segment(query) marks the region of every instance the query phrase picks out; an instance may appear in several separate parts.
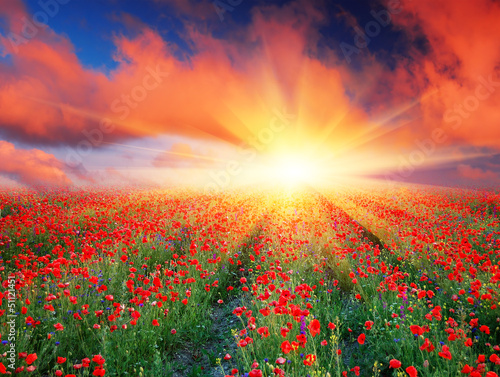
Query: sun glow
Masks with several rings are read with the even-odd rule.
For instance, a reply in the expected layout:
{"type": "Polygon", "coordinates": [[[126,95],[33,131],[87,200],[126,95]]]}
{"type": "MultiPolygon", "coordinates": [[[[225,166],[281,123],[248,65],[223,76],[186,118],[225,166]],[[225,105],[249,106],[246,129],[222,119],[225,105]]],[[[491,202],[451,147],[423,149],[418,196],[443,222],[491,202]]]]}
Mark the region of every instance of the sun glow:
{"type": "Polygon", "coordinates": [[[275,159],[270,165],[269,174],[273,181],[280,184],[289,185],[310,184],[318,178],[318,169],[317,165],[314,161],[302,156],[286,156],[275,159]]]}

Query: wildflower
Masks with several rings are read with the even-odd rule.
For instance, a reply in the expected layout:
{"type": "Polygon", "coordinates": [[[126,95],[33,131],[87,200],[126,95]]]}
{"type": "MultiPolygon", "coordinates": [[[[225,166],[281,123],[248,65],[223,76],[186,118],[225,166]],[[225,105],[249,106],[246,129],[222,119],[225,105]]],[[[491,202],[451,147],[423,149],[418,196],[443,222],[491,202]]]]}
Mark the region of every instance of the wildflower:
{"type": "Polygon", "coordinates": [[[500,365],[500,357],[497,355],[496,354],[492,354],[489,358],[489,360],[493,363],[497,365],[500,365]]]}
{"type": "Polygon", "coordinates": [[[309,323],[308,328],[310,332],[312,337],[314,337],[318,334],[320,333],[320,322],[316,319],[314,319],[309,323]]]}
{"type": "Polygon", "coordinates": [[[358,366],[353,367],[355,368],[350,369],[350,371],[354,372],[355,375],[358,376],[360,375],[360,367],[358,366]]]}
{"type": "Polygon", "coordinates": [[[434,345],[432,344],[428,338],[427,337],[424,341],[423,345],[420,348],[420,350],[425,350],[430,353],[431,352],[435,349],[434,345]]]}
{"type": "Polygon", "coordinates": [[[417,325],[411,325],[410,328],[411,332],[416,335],[423,335],[424,331],[423,328],[417,325]]]}
{"type": "Polygon", "coordinates": [[[359,335],[358,338],[358,342],[361,346],[362,345],[365,343],[365,339],[366,337],[364,333],[363,333],[359,335]]]}
{"type": "Polygon", "coordinates": [[[30,365],[35,361],[37,360],[37,354],[35,353],[31,354],[28,354],[26,358],[26,362],[29,366],[30,365]]]}
{"type": "Polygon", "coordinates": [[[409,376],[412,377],[417,377],[417,370],[414,366],[410,366],[405,369],[409,376]]]}
{"type": "Polygon", "coordinates": [[[281,349],[283,353],[288,354],[292,349],[292,347],[289,341],[287,340],[288,341],[284,341],[281,345],[281,349]]]}
{"type": "Polygon", "coordinates": [[[389,368],[390,366],[390,368],[397,369],[401,367],[401,362],[399,360],[395,359],[391,359],[390,362],[389,368]]]}
{"type": "Polygon", "coordinates": [[[98,355],[94,355],[94,358],[93,356],[92,361],[100,365],[100,366],[104,364],[105,363],[105,359],[99,354],[98,355]]]}
{"type": "Polygon", "coordinates": [[[304,365],[309,366],[311,366],[316,360],[316,355],[312,354],[308,354],[303,361],[304,365]]]}
{"type": "Polygon", "coordinates": [[[250,371],[248,376],[251,377],[262,377],[262,371],[258,369],[252,369],[254,370],[250,371]]]}
{"type": "Polygon", "coordinates": [[[450,352],[449,351],[449,347],[445,345],[442,346],[442,351],[438,353],[438,355],[446,359],[451,360],[452,358],[452,356],[450,352]]]}

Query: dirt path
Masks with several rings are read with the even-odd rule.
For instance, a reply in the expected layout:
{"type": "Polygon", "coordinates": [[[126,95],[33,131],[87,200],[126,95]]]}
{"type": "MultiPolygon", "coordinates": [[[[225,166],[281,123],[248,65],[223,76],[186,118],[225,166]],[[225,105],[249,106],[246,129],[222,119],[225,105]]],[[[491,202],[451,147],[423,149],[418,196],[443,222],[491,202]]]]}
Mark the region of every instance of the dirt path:
{"type": "Polygon", "coordinates": [[[212,320],[212,336],[209,341],[204,344],[187,343],[185,347],[177,352],[172,361],[174,365],[173,377],[185,377],[189,376],[210,377],[223,377],[227,374],[230,374],[231,362],[224,360],[224,356],[228,353],[234,357],[236,353],[237,346],[231,333],[231,329],[236,329],[238,326],[237,318],[232,314],[232,309],[240,304],[240,300],[237,297],[232,300],[222,304],[217,304],[211,308],[210,316],[212,320]],[[226,373],[222,372],[221,366],[217,364],[217,359],[220,359],[226,373]]]}

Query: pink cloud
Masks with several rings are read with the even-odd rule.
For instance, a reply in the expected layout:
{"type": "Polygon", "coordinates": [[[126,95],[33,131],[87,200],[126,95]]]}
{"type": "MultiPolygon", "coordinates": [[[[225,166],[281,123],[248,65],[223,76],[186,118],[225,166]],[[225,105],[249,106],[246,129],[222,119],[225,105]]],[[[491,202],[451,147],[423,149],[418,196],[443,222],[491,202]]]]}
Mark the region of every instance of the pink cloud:
{"type": "Polygon", "coordinates": [[[37,149],[26,150],[20,149],[16,149],[12,143],[0,140],[0,159],[2,163],[0,166],[0,173],[9,177],[14,177],[18,182],[29,185],[49,185],[62,186],[69,185],[73,182],[66,176],[63,163],[56,159],[54,156],[37,149]]]}
{"type": "Polygon", "coordinates": [[[492,171],[488,170],[484,170],[480,168],[475,168],[469,165],[465,164],[461,164],[456,167],[458,172],[461,177],[474,180],[493,181],[497,182],[500,181],[500,176],[496,173],[492,171]]]}

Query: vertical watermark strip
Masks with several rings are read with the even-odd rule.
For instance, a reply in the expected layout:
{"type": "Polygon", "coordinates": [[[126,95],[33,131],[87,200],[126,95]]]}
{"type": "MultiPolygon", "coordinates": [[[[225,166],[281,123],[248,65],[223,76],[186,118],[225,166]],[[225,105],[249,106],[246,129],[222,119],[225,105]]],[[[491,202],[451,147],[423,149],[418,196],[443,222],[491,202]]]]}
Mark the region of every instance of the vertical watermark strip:
{"type": "Polygon", "coordinates": [[[9,346],[7,351],[8,369],[15,371],[16,351],[16,338],[17,334],[16,321],[17,318],[15,300],[16,300],[15,275],[10,273],[7,280],[8,284],[7,295],[7,302],[8,312],[7,317],[8,335],[7,339],[9,343],[9,346]]]}

